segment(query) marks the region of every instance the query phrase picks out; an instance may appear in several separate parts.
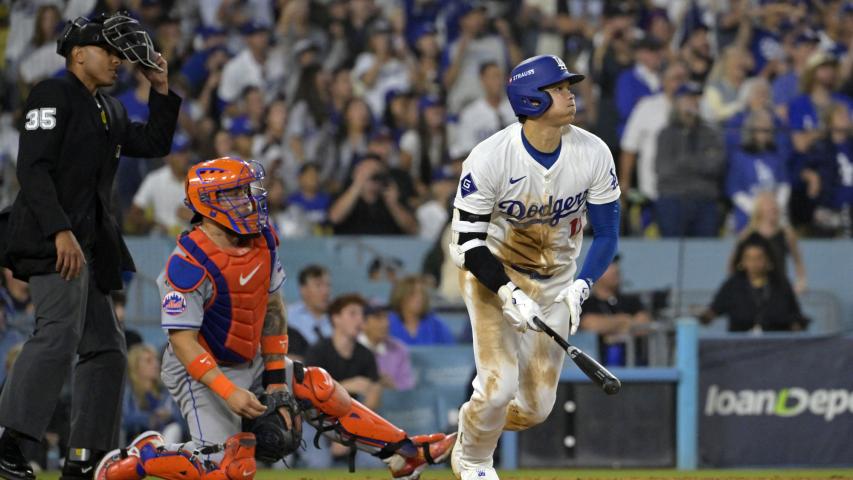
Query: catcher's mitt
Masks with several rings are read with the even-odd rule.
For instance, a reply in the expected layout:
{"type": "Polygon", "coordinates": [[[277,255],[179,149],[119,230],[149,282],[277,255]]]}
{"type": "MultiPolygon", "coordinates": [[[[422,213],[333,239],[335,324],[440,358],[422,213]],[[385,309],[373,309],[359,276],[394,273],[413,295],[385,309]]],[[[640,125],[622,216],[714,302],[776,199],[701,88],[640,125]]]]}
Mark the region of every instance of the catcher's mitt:
{"type": "Polygon", "coordinates": [[[265,413],[255,419],[243,419],[243,430],[255,434],[257,441],[255,452],[255,458],[260,461],[268,463],[274,463],[295,451],[302,445],[302,427],[299,407],[297,402],[289,391],[283,389],[268,393],[262,393],[258,395],[258,400],[267,407],[265,413]]]}

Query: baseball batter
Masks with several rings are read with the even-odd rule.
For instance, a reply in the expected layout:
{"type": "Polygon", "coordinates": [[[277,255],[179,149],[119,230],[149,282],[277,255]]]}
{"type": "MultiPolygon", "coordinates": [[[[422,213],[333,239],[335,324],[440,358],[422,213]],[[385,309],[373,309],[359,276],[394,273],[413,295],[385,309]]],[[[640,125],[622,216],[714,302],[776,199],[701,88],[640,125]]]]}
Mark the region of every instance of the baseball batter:
{"type": "Polygon", "coordinates": [[[620,192],[611,153],[601,138],[571,124],[577,111],[571,87],[585,76],[569,72],[563,61],[555,56],[536,56],[521,63],[511,72],[506,91],[518,121],[475,146],[464,164],[454,206],[452,254],[460,272],[460,284],[472,324],[477,372],[472,398],[460,408],[458,437],[450,460],[455,476],[462,479],[497,479],[492,456],[502,429],[522,430],[543,422],[552,409],[565,352],[547,336],[526,330],[538,330],[531,321],[535,315],[563,336],[576,333],[583,300],[587,298],[591,284],[603,273],[616,252],[620,212],[619,201],[620,192]],[[580,251],[587,212],[594,232],[594,239],[581,271],[576,275],[576,259],[580,251]]]}
{"type": "Polygon", "coordinates": [[[301,445],[301,417],[332,439],[385,460],[394,478],[417,479],[427,464],[446,460],[456,437],[436,434],[411,437],[354,399],[322,368],[304,367],[287,359],[286,319],[281,296],[275,293],[286,279],[277,255],[278,238],[266,224],[266,192],[259,186],[264,177],[261,165],[222,157],[191,167],[186,182],[187,203],[196,215],[192,231],[182,234],[158,281],[162,300],[162,327],[168,331],[169,344],[164,355],[161,377],[187,420],[192,440],[186,448],[166,445],[156,431],[141,435],[128,450],[109,453],[97,468],[96,480],[138,480],[147,475],[170,479],[249,480],[255,474],[255,458],[273,463],[301,445]],[[254,394],[263,389],[264,404],[254,394]],[[281,403],[269,403],[270,398],[282,398],[281,403]]]}

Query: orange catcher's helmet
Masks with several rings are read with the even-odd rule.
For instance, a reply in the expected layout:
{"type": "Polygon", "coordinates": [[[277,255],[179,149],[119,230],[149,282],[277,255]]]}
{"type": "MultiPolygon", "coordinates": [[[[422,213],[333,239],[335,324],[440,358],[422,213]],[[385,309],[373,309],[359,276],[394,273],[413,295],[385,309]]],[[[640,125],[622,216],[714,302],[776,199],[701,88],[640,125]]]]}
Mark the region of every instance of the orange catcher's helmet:
{"type": "Polygon", "coordinates": [[[185,183],[186,205],[197,214],[210,219],[240,235],[258,233],[267,222],[268,213],[267,194],[261,183],[265,176],[264,168],[256,161],[248,162],[228,157],[224,157],[199,163],[190,168],[185,183]]]}

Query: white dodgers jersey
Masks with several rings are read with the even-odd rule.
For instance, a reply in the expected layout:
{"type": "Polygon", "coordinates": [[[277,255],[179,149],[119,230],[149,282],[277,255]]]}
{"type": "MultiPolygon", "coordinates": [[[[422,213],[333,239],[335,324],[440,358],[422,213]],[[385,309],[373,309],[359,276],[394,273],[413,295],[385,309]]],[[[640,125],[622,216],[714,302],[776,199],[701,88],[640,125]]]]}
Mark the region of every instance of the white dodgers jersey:
{"type": "Polygon", "coordinates": [[[491,215],[487,244],[493,254],[505,264],[549,276],[563,274],[568,267],[574,275],[575,261],[581,249],[587,203],[603,204],[618,200],[620,193],[613,158],[606,144],[598,137],[576,126],[567,127],[563,133],[559,156],[548,170],[529,154],[522,141],[522,124],[515,123],[493,135],[476,146],[463,164],[463,170],[454,205],[457,209],[474,214],[491,215]]]}

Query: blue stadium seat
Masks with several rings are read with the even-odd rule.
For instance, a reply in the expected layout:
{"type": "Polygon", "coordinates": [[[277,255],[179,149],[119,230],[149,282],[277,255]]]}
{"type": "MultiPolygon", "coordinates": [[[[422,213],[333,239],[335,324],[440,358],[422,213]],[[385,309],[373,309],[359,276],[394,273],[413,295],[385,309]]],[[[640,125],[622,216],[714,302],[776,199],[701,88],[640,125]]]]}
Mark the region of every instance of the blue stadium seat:
{"type": "Polygon", "coordinates": [[[382,405],[379,411],[383,417],[411,435],[440,432],[444,424],[438,418],[438,393],[428,388],[419,388],[414,390],[402,391],[384,390],[382,397],[382,405]]]}

